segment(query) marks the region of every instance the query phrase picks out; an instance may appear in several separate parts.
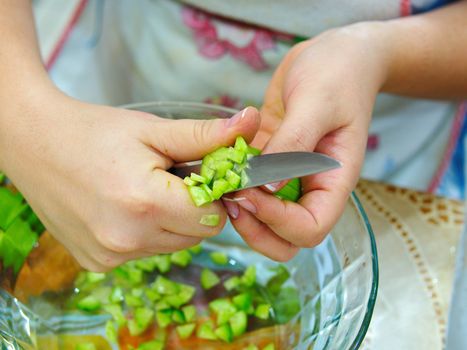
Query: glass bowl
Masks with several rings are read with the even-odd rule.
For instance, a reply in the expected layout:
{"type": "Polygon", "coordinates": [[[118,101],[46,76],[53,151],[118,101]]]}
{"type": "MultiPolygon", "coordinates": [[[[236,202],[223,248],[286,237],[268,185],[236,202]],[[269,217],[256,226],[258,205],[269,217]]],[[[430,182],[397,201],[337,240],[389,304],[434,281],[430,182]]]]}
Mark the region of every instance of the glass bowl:
{"type": "MultiPolygon", "coordinates": [[[[282,324],[264,329],[268,338],[273,337],[277,349],[352,350],[360,347],[369,326],[376,298],[378,282],[378,269],[377,254],[374,237],[366,215],[357,197],[352,194],[339,221],[321,244],[313,249],[303,249],[290,261],[285,264],[291,275],[276,298],[288,308],[292,299],[296,308],[282,324]],[[289,288],[294,290],[294,296],[281,292],[289,288]]],[[[25,305],[4,290],[0,288],[0,348],[10,350],[37,349],[38,341],[46,341],[38,349],[69,349],[64,344],[70,335],[79,340],[89,336],[99,335],[102,342],[98,349],[110,349],[104,338],[103,326],[109,317],[103,314],[92,316],[66,312],[55,294],[30,299],[25,305]]],[[[222,233],[203,242],[204,248],[225,251],[240,268],[252,265],[256,267],[258,281],[261,286],[270,278],[277,263],[249,249],[228,222],[222,233]]],[[[124,108],[148,112],[169,119],[189,118],[194,119],[228,118],[234,114],[235,110],[212,105],[182,102],[151,102],[121,106],[124,108]]],[[[257,341],[260,333],[246,334],[257,341]]],[[[221,348],[237,349],[232,343],[221,348]]],[[[52,268],[47,270],[51,274],[55,273],[52,268]]]]}
{"type": "MultiPolygon", "coordinates": [[[[287,325],[288,331],[280,333],[282,349],[351,350],[359,348],[368,329],[376,299],[378,283],[378,260],[374,236],[368,219],[356,195],[352,193],[343,215],[325,240],[317,247],[310,249],[302,249],[299,254],[286,264],[290,271],[293,282],[298,288],[301,307],[300,311],[287,325]]],[[[228,108],[200,103],[182,102],[150,102],[121,106],[125,108],[147,112],[167,119],[194,119],[227,118],[233,115],[236,111],[228,108]]],[[[218,250],[225,250],[235,259],[247,265],[254,263],[257,267],[259,276],[265,275],[269,268],[275,266],[274,262],[251,250],[246,246],[229,222],[220,236],[207,240],[206,244],[218,250]]]]}

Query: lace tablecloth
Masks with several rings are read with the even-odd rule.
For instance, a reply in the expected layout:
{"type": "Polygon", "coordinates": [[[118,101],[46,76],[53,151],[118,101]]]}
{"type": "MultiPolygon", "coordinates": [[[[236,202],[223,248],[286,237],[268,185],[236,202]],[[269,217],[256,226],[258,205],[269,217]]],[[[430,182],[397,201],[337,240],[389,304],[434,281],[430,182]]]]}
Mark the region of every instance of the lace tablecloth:
{"type": "Polygon", "coordinates": [[[455,266],[456,250],[463,224],[463,203],[395,187],[361,180],[356,191],[368,215],[376,236],[379,258],[380,280],[377,301],[373,317],[363,348],[367,350],[420,349],[427,350],[444,348],[446,327],[455,266]]]}

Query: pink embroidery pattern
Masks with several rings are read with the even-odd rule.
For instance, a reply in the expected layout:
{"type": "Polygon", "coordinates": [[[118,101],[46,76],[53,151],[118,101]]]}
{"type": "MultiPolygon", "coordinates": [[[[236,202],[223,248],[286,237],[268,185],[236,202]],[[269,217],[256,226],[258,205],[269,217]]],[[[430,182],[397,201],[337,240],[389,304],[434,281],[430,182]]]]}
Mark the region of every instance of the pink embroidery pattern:
{"type": "Polygon", "coordinates": [[[222,19],[190,7],[184,7],[182,10],[182,18],[185,25],[190,28],[199,51],[204,57],[212,59],[218,59],[229,53],[234,58],[245,63],[255,70],[259,71],[267,69],[269,67],[261,55],[263,51],[275,48],[275,39],[280,37],[287,38],[285,35],[277,34],[265,29],[250,26],[226,19],[222,19]],[[223,39],[220,34],[221,31],[228,31],[241,36],[246,43],[240,44],[233,43],[232,40],[223,39]]]}

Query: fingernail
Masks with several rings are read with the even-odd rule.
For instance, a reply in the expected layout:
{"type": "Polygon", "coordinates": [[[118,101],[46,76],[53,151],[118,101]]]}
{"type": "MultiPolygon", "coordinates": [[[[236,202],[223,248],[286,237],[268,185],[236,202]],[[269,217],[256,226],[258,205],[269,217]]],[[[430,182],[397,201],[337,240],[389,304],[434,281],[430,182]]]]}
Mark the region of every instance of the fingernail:
{"type": "Polygon", "coordinates": [[[278,182],[276,182],[264,185],[264,187],[268,189],[268,190],[272,192],[276,192],[279,187],[281,183],[280,181],[278,182]]]}
{"type": "Polygon", "coordinates": [[[233,201],[227,201],[223,199],[223,201],[222,199],[224,205],[227,210],[228,215],[233,219],[237,219],[239,215],[239,208],[237,203],[233,201]]]}
{"type": "Polygon", "coordinates": [[[257,210],[254,204],[249,200],[245,198],[238,198],[237,203],[244,209],[248,211],[253,214],[256,214],[257,210]]]}
{"type": "Polygon", "coordinates": [[[227,128],[230,128],[234,126],[242,120],[246,114],[246,110],[247,111],[249,107],[246,107],[246,108],[241,111],[240,111],[233,116],[227,120],[227,125],[226,123],[227,128]]]}

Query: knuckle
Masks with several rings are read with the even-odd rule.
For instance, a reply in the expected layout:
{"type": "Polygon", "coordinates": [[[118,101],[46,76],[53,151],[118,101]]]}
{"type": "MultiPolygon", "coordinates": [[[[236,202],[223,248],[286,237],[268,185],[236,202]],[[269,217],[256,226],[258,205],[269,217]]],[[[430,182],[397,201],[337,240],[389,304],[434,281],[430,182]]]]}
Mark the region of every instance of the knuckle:
{"type": "Polygon", "coordinates": [[[126,212],[135,217],[139,219],[145,217],[154,216],[159,209],[155,201],[150,198],[144,191],[140,190],[131,190],[126,193],[121,195],[119,199],[119,203],[126,212]]]}
{"type": "Polygon", "coordinates": [[[114,229],[109,229],[95,234],[95,236],[101,246],[107,250],[116,253],[124,254],[125,253],[129,253],[140,250],[142,247],[140,240],[134,237],[134,235],[123,233],[114,229]]]}
{"type": "Polygon", "coordinates": [[[200,122],[196,122],[193,124],[192,133],[192,137],[194,142],[199,145],[204,143],[211,137],[209,137],[211,129],[212,123],[211,123],[207,121],[198,121],[200,122]]]}

